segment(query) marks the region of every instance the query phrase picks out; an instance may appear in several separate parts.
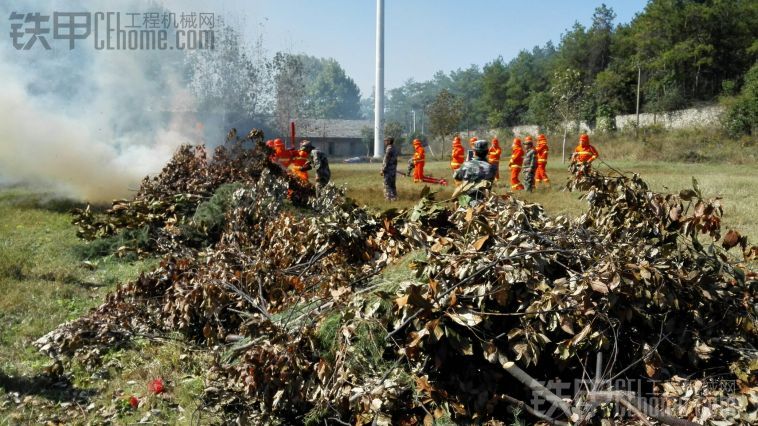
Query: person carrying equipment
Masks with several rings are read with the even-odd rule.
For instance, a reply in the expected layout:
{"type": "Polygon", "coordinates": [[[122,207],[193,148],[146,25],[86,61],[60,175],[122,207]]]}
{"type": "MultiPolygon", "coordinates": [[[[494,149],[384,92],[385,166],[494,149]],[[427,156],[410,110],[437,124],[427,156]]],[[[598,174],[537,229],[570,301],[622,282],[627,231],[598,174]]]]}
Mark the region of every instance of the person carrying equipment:
{"type": "Polygon", "coordinates": [[[329,182],[331,174],[327,157],[323,152],[315,148],[309,140],[303,140],[301,144],[301,150],[306,152],[309,156],[309,158],[304,166],[300,167],[300,171],[306,172],[312,169],[316,170],[317,189],[321,189],[329,182]]]}
{"type": "Polygon", "coordinates": [[[413,162],[414,169],[413,174],[414,183],[422,182],[424,177],[425,151],[420,139],[414,139],[413,142],[414,151],[413,162]]]}
{"type": "Polygon", "coordinates": [[[512,154],[509,163],[511,178],[511,190],[516,191],[525,189],[524,188],[519,179],[522,166],[524,153],[522,147],[522,141],[518,138],[514,138],[512,148],[512,154]]]}
{"type": "Polygon", "coordinates": [[[301,149],[299,150],[293,150],[294,154],[291,161],[292,168],[292,172],[299,178],[305,182],[309,182],[309,176],[307,171],[303,171],[301,170],[306,164],[308,160],[309,156],[307,152],[301,149]]]}
{"type": "Polygon", "coordinates": [[[284,141],[280,138],[276,138],[273,143],[274,153],[275,162],[280,165],[283,169],[287,169],[291,162],[292,156],[292,152],[286,149],[284,141]]]}

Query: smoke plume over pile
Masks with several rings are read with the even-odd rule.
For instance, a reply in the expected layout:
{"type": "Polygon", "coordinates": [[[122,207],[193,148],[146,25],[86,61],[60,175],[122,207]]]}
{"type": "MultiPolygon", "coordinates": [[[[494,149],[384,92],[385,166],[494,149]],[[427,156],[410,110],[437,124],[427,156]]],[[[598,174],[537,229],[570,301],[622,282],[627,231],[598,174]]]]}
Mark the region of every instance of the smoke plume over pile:
{"type": "MultiPolygon", "coordinates": [[[[128,196],[146,174],[157,173],[179,144],[199,142],[200,138],[197,120],[190,112],[195,104],[184,80],[184,53],[177,51],[117,51],[95,50],[92,37],[76,41],[75,49],[69,50],[68,41],[53,40],[52,31],[47,36],[52,50],[47,50],[38,42],[28,50],[15,50],[6,30],[0,42],[0,179],[43,184],[58,192],[92,202],[98,202],[128,196]]],[[[116,3],[37,2],[13,2],[0,5],[0,18],[5,21],[3,28],[10,29],[10,12],[52,15],[53,11],[72,12],[89,11],[149,12],[144,3],[126,4],[116,3]]]]}

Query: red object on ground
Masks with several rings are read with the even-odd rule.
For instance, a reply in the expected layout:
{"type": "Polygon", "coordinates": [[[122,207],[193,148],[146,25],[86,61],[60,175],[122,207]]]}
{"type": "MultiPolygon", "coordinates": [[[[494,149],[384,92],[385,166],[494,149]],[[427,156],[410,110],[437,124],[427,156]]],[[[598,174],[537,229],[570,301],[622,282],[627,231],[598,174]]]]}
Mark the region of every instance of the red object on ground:
{"type": "Polygon", "coordinates": [[[157,378],[148,383],[148,391],[154,394],[160,394],[164,392],[165,390],[164,382],[163,382],[162,378],[157,378]]]}
{"type": "Polygon", "coordinates": [[[139,399],[135,396],[131,396],[129,400],[129,405],[134,409],[138,408],[139,404],[139,399]]]}
{"type": "Polygon", "coordinates": [[[448,182],[443,178],[435,178],[431,176],[428,176],[424,175],[421,180],[424,182],[429,183],[439,184],[444,186],[448,186],[448,182]]]}

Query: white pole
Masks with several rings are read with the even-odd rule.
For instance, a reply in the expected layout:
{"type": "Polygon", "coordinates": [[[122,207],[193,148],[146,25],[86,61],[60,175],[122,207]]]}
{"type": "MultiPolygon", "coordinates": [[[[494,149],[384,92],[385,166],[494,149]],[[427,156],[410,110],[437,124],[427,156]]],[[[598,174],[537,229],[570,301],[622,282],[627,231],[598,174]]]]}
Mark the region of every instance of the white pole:
{"type": "Polygon", "coordinates": [[[414,135],[416,132],[416,115],[415,110],[412,110],[413,121],[413,125],[412,127],[414,135]]]}
{"type": "Polygon", "coordinates": [[[374,129],[374,157],[379,158],[383,156],[383,127],[384,105],[384,0],[377,0],[376,5],[377,9],[376,14],[376,64],[375,87],[375,106],[374,129]]]}

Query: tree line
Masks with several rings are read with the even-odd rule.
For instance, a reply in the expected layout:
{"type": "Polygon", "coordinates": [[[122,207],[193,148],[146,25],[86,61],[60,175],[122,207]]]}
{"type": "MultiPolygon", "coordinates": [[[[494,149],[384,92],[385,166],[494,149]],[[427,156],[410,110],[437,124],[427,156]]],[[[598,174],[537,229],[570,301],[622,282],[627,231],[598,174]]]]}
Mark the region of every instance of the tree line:
{"type": "Polygon", "coordinates": [[[219,117],[222,127],[229,128],[252,122],[266,130],[285,135],[292,119],[300,118],[363,119],[360,89],[336,60],[329,58],[318,58],[308,55],[279,52],[269,55],[260,37],[251,46],[244,41],[238,30],[228,26],[221,26],[216,32],[216,49],[188,52],[186,59],[186,80],[197,102],[196,111],[219,117]]]}
{"type": "Polygon", "coordinates": [[[499,57],[480,68],[474,65],[447,73],[437,72],[430,81],[418,82],[409,79],[403,86],[388,91],[386,119],[408,131],[413,127],[411,110],[429,123],[434,122],[433,111],[447,111],[438,104],[455,102],[461,110],[457,128],[502,128],[527,123],[540,125],[543,129],[554,130],[567,121],[585,121],[591,126],[611,126],[614,115],[636,112],[639,83],[640,112],[662,112],[725,99],[734,118],[733,133],[752,133],[756,126],[756,100],[750,96],[751,73],[757,73],[758,45],[758,2],[747,0],[652,0],[629,23],[616,25],[614,10],[604,4],[595,9],[589,27],[576,23],[564,33],[556,46],[551,42],[521,52],[509,62],[499,57]]]}
{"type": "MultiPolygon", "coordinates": [[[[562,35],[557,45],[551,42],[521,52],[508,62],[500,56],[482,66],[473,65],[446,73],[439,70],[429,81],[408,80],[402,86],[386,91],[385,132],[397,136],[441,136],[458,129],[503,128],[521,124],[536,124],[546,131],[564,130],[565,123],[582,121],[596,127],[611,126],[614,115],[635,112],[638,105],[641,112],[663,112],[721,100],[728,108],[724,126],[734,135],[755,133],[758,117],[758,101],[754,95],[758,84],[758,2],[751,0],[652,0],[629,23],[616,24],[614,10],[604,4],[595,9],[588,27],[577,22],[562,35]]],[[[189,84],[198,101],[198,111],[211,112],[222,117],[224,127],[232,127],[241,122],[258,122],[277,132],[286,132],[289,121],[295,118],[369,119],[373,117],[373,94],[362,96],[357,86],[336,60],[279,52],[268,56],[260,39],[250,46],[243,41],[238,31],[229,26],[217,30],[216,51],[191,51],[186,59],[189,84]]]]}

